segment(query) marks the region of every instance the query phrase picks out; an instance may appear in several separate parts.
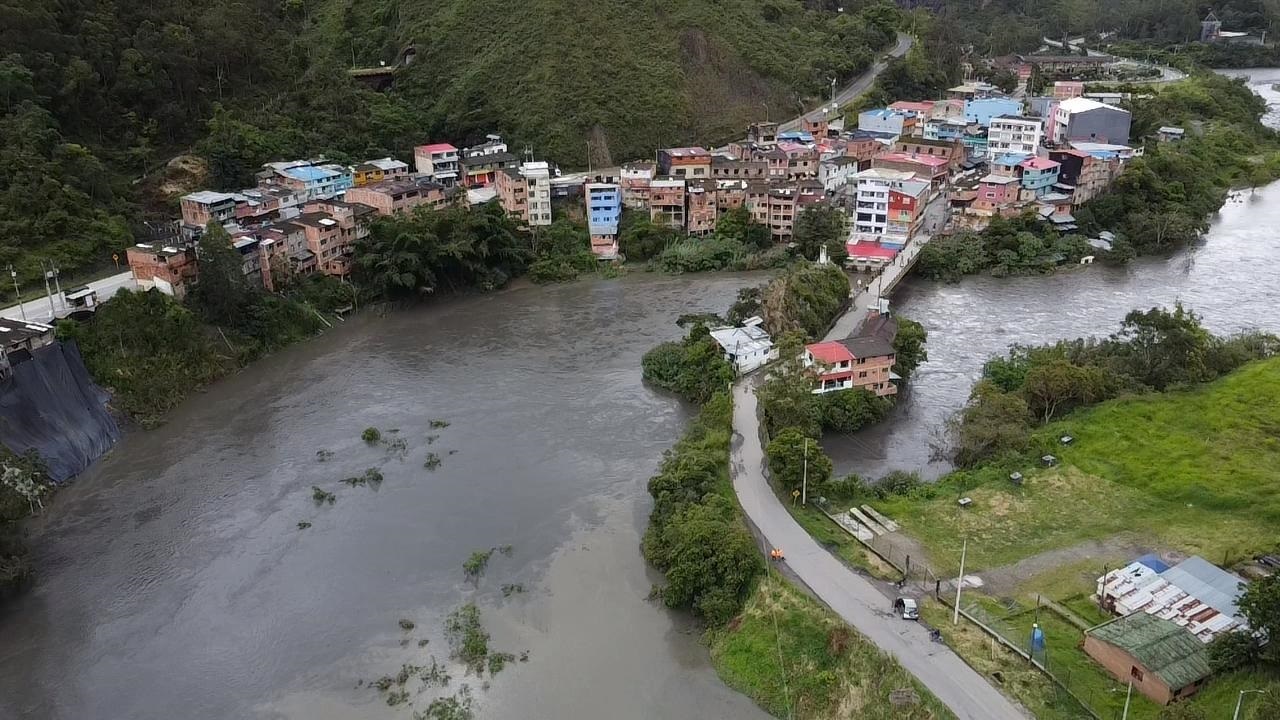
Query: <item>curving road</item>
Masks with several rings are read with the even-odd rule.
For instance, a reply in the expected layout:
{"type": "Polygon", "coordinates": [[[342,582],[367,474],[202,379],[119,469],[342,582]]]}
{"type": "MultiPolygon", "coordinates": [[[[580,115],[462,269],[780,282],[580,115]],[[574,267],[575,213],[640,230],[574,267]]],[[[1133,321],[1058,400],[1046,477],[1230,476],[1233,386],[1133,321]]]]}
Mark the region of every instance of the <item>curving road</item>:
{"type": "MultiPolygon", "coordinates": [[[[844,104],[869,89],[876,78],[887,66],[889,59],[903,56],[912,47],[914,40],[910,35],[899,32],[895,46],[886,55],[879,59],[867,70],[852,80],[836,94],[835,99],[836,104],[844,104]]],[[[778,131],[782,132],[797,129],[804,118],[817,119],[823,115],[823,109],[829,107],[829,101],[802,116],[798,116],[780,124],[778,131]]]]}
{"type": "Polygon", "coordinates": [[[745,512],[772,547],[785,548],[787,566],[841,618],[894,658],[947,706],[959,720],[1025,720],[1030,717],[944,645],[931,641],[925,625],[895,618],[889,610],[891,601],[874,583],[846,567],[799,526],[767,483],[753,379],[740,380],[733,388],[733,421],[735,433],[731,451],[731,472],[734,489],[745,512]]]}

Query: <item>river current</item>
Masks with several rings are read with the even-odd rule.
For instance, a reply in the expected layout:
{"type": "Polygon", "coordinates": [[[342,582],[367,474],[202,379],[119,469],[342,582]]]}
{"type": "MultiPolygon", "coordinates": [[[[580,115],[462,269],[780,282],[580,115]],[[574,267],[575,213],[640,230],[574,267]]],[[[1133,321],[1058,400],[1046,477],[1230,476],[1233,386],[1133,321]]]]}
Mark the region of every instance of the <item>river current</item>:
{"type": "MultiPolygon", "coordinates": [[[[1067,338],[1107,335],[1117,330],[1126,312],[1179,302],[1201,315],[1206,326],[1218,334],[1258,328],[1280,333],[1280,183],[1239,193],[1225,204],[1200,243],[1166,257],[1141,259],[1122,269],[1088,265],[1045,276],[1008,278],[972,277],[951,285],[910,277],[891,298],[891,310],[921,322],[928,332],[928,362],[923,363],[886,422],[849,435],[827,435],[822,443],[840,473],[854,472],[872,480],[896,469],[919,470],[927,477],[937,477],[949,468],[934,449],[946,445],[941,431],[948,417],[963,406],[984,362],[1015,344],[1039,344],[1067,338]]],[[[1270,87],[1280,80],[1280,69],[1224,71],[1225,74],[1250,76],[1250,86],[1270,103],[1264,123],[1280,128],[1280,93],[1270,87]]]]}
{"type": "MultiPolygon", "coordinates": [[[[523,288],[359,320],[276,355],[188,400],[157,431],[135,431],[66,490],[31,528],[40,573],[33,590],[0,608],[0,717],[58,720],[281,718],[317,720],[412,717],[407,707],[389,708],[369,680],[448,654],[440,629],[446,613],[470,599],[478,603],[496,650],[531,653],[483,686],[454,667],[455,681],[472,685],[480,718],[765,720],[766,714],[717,679],[693,626],[645,598],[656,577],[637,549],[649,503],[644,482],[687,421],[688,409],[639,380],[639,356],[655,343],[681,334],[672,320],[684,312],[724,310],[740,287],[761,281],[758,275],[639,276],[547,288],[523,288]],[[472,551],[509,544],[511,556],[495,553],[478,584],[464,580],[461,564],[472,551]],[[385,478],[377,487],[348,487],[339,480],[379,467],[385,478]],[[406,449],[362,443],[359,433],[371,425],[406,449]],[[318,507],[311,497],[313,484],[335,492],[337,503],[318,507]],[[505,598],[500,587],[512,582],[525,588],[505,598]],[[439,457],[439,468],[424,468],[429,452],[439,457]]],[[[841,468],[875,477],[894,467],[940,472],[946,467],[928,459],[933,429],[962,404],[985,359],[1011,345],[1110,332],[1128,310],[1183,300],[1220,333],[1256,327],[1280,330],[1280,190],[1280,183],[1228,202],[1202,244],[1167,258],[1141,260],[1127,269],[1081,268],[1049,277],[970,279],[954,286],[911,280],[893,297],[894,309],[926,324],[930,356],[888,421],[872,430],[824,441],[841,468]]],[[[1257,91],[1276,103],[1280,70],[1253,72],[1257,91]]]]}

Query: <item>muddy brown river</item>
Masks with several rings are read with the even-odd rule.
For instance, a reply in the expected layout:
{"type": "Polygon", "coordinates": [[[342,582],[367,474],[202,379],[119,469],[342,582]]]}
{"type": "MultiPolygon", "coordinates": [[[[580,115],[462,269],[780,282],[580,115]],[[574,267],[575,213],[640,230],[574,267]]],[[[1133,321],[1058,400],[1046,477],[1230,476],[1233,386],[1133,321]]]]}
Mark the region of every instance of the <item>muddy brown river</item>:
{"type": "MultiPolygon", "coordinates": [[[[455,667],[453,685],[471,684],[480,718],[571,720],[688,718],[762,720],[768,716],[716,678],[694,626],[645,599],[657,576],[646,568],[637,548],[649,505],[644,483],[687,422],[687,408],[640,383],[639,358],[654,343],[680,335],[672,320],[683,312],[724,310],[738,290],[761,276],[705,275],[674,278],[638,275],[550,288],[525,288],[353,321],[321,338],[281,352],[183,404],[154,432],[133,432],[63,493],[31,529],[40,575],[31,592],[0,608],[0,717],[51,720],[149,720],[410,718],[431,696],[414,694],[411,707],[390,708],[367,681],[448,653],[440,630],[445,614],[470,599],[478,602],[496,649],[531,654],[492,679],[488,688],[455,667]],[[478,585],[464,580],[461,564],[472,551],[510,543],[511,557],[495,554],[478,585]],[[405,453],[365,444],[358,436],[369,425],[405,442],[405,453]],[[378,467],[386,479],[377,487],[346,487],[339,480],[378,467]],[[310,496],[313,484],[335,492],[336,504],[317,507],[310,496]],[[520,582],[526,591],[503,598],[501,585],[520,582]],[[423,467],[429,452],[441,458],[434,472],[423,467]]],[[[927,452],[936,427],[963,402],[985,359],[1011,345],[1110,332],[1129,309],[1184,300],[1216,331],[1280,327],[1280,184],[1224,206],[1203,244],[1168,258],[1146,259],[1124,269],[1084,268],[1049,277],[973,279],[952,286],[911,280],[894,298],[894,308],[923,322],[930,332],[929,358],[889,420],[875,429],[823,442],[842,469],[877,477],[893,467],[943,471],[927,452]]],[[[1276,103],[1280,70],[1252,72],[1257,90],[1276,103]]]]}
{"type": "MultiPolygon", "coordinates": [[[[649,505],[645,482],[687,421],[687,408],[640,382],[639,358],[652,344],[681,335],[674,317],[689,311],[724,311],[740,287],[763,280],[760,275],[641,276],[514,290],[361,319],[263,361],[184,403],[157,431],[133,432],[63,493],[31,530],[40,576],[32,591],[0,609],[0,718],[87,720],[294,718],[312,720],[413,717],[410,707],[389,708],[380,693],[357,684],[448,653],[440,628],[447,612],[474,598],[497,650],[531,653],[493,678],[487,691],[455,666],[453,687],[470,682],[481,718],[766,718],[764,712],[717,680],[695,627],[645,598],[657,576],[646,568],[638,548],[649,505]],[[465,580],[461,564],[473,550],[512,544],[511,557],[495,554],[477,587],[465,580]],[[370,425],[406,442],[406,453],[362,443],[360,432],[370,425]],[[376,489],[341,484],[340,479],[379,467],[386,478],[376,489]],[[336,504],[317,507],[311,497],[313,484],[336,493],[336,504]],[[500,586],[513,582],[526,588],[504,599],[500,586]],[[429,451],[441,458],[434,472],[423,467],[429,451]],[[401,617],[417,623],[411,633],[399,629],[401,617]]],[[[423,709],[431,695],[414,696],[413,709],[423,709]]]]}

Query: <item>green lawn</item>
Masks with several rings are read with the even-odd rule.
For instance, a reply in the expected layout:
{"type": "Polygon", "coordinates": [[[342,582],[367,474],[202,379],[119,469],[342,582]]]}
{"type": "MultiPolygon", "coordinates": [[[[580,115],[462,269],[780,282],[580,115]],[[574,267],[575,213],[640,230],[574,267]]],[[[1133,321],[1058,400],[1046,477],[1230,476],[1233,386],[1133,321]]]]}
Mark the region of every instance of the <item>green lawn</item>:
{"type": "Polygon", "coordinates": [[[953,720],[955,716],[894,661],[822,606],[772,573],[760,580],[740,618],[721,629],[710,631],[711,655],[719,675],[726,683],[751,697],[763,708],[778,718],[837,720],[953,720]],[[914,693],[916,701],[898,707],[890,701],[891,693],[903,690],[914,693]]]}
{"type": "Polygon", "coordinates": [[[1200,555],[1219,563],[1276,546],[1280,510],[1280,358],[1252,364],[1223,379],[1193,390],[1118,399],[1073,415],[1037,431],[1038,442],[1058,455],[1062,464],[1054,469],[1021,468],[1027,479],[1021,488],[1009,483],[1005,468],[953,474],[931,498],[897,498],[875,504],[927,547],[937,570],[952,571],[958,566],[962,540],[969,538],[967,568],[975,571],[1005,565],[1044,551],[1123,533],[1142,538],[1144,542],[1200,555]],[[1076,438],[1070,447],[1058,446],[1056,439],[1065,434],[1076,438]],[[966,509],[955,501],[964,494],[975,501],[966,509]]]}

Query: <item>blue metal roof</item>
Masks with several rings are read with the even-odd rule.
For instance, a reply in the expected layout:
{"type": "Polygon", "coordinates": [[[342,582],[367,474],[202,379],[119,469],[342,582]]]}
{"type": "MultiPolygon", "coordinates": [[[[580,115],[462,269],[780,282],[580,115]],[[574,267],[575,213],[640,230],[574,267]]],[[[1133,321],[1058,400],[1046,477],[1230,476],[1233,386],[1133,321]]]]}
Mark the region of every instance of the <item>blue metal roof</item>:
{"type": "Polygon", "coordinates": [[[1164,563],[1156,554],[1152,553],[1141,556],[1134,561],[1144,565],[1159,575],[1170,568],[1166,563],[1164,563]]]}
{"type": "Polygon", "coordinates": [[[304,166],[284,170],[283,174],[296,179],[304,181],[316,181],[339,176],[337,172],[312,166],[304,166]]]}

